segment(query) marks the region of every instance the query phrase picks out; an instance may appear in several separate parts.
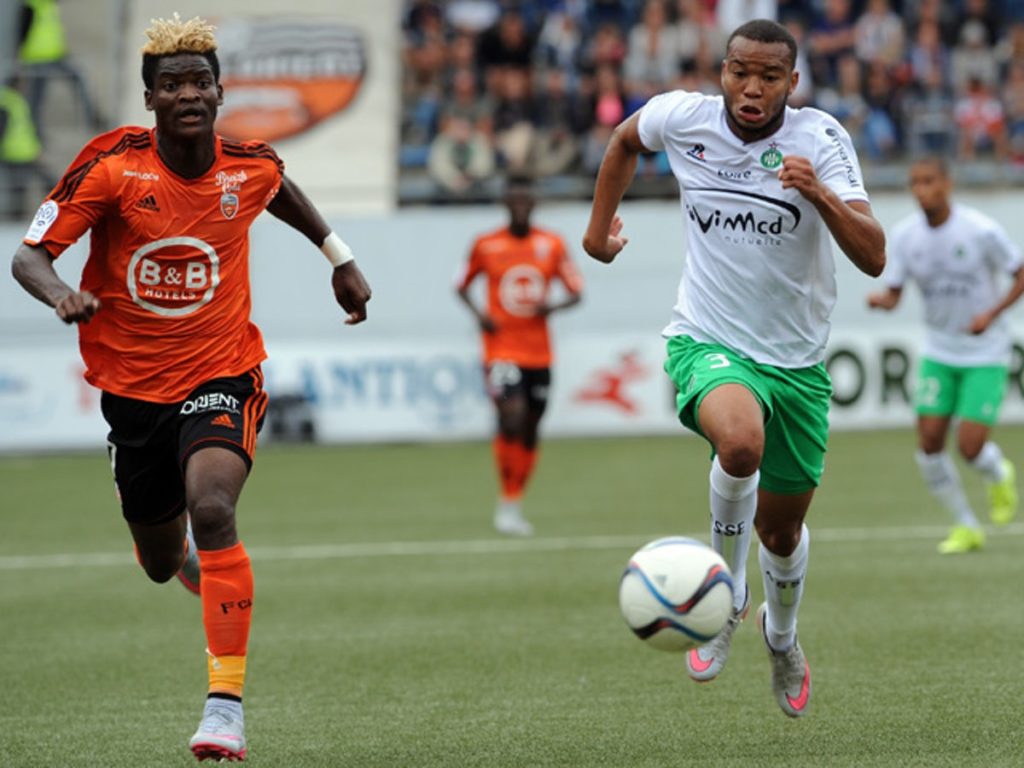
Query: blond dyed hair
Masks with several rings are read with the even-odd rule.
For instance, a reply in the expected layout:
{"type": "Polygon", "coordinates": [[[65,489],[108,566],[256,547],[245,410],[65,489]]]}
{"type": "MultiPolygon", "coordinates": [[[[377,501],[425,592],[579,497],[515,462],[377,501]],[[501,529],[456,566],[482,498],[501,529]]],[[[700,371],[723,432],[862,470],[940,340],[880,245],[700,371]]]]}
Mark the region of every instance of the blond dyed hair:
{"type": "Polygon", "coordinates": [[[144,56],[165,56],[186,53],[205,54],[214,52],[218,46],[214,33],[216,28],[205,20],[197,16],[184,22],[176,11],[170,19],[151,19],[151,25],[145,32],[148,40],[139,51],[144,56]]]}

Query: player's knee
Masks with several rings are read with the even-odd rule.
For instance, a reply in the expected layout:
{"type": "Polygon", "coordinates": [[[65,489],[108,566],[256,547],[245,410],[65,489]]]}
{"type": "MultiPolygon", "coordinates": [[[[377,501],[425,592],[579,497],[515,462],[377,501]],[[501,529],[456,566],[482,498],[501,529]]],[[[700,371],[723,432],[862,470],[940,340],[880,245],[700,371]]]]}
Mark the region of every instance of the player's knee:
{"type": "Polygon", "coordinates": [[[174,577],[182,567],[184,560],[184,550],[163,552],[147,553],[138,552],[139,562],[149,579],[156,583],[165,583],[174,577]]]}
{"type": "Polygon", "coordinates": [[[233,503],[223,494],[209,494],[191,502],[189,506],[194,535],[199,549],[216,549],[233,540],[235,536],[235,509],[233,503]]]}
{"type": "Polygon", "coordinates": [[[787,557],[795,551],[799,542],[801,525],[781,525],[775,524],[769,525],[755,518],[755,526],[760,540],[767,550],[780,557],[787,557]]]}
{"type": "Polygon", "coordinates": [[[973,462],[979,455],[984,445],[984,440],[979,440],[975,438],[967,438],[961,437],[958,441],[958,449],[961,456],[966,462],[973,462]]]}
{"type": "Polygon", "coordinates": [[[725,472],[734,477],[750,477],[759,468],[762,452],[759,444],[751,439],[742,439],[738,437],[722,440],[716,449],[720,465],[725,472]]]}

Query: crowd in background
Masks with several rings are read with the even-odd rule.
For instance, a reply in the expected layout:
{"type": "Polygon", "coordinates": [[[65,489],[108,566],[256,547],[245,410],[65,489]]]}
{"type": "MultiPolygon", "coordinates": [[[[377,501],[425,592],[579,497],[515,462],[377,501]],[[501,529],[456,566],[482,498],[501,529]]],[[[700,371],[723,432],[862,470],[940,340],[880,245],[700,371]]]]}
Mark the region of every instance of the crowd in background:
{"type": "MultiPolygon", "coordinates": [[[[400,164],[404,175],[427,174],[440,194],[454,199],[477,197],[498,171],[539,177],[594,176],[611,130],[656,93],[674,89],[718,93],[721,61],[729,32],[751,18],[774,18],[788,27],[798,41],[799,84],[789,104],[822,108],[837,117],[849,129],[864,165],[880,165],[925,153],[940,153],[955,160],[1024,164],[1024,3],[1019,0],[549,0],[504,2],[497,0],[408,0],[404,14],[403,86],[400,164]]],[[[668,175],[666,160],[654,154],[639,171],[644,176],[668,175]]]]}

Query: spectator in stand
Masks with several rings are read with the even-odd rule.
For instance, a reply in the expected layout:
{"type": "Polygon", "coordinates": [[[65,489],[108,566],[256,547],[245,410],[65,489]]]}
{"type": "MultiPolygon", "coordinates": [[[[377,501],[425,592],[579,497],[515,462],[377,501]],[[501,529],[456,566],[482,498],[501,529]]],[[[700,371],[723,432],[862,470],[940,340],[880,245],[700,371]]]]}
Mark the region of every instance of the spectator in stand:
{"type": "Polygon", "coordinates": [[[42,114],[46,91],[49,84],[54,78],[64,78],[70,82],[79,106],[89,127],[98,131],[103,130],[106,126],[90,96],[83,77],[70,58],[57,0],[23,0],[17,70],[27,85],[27,97],[33,122],[41,137],[45,123],[42,114]]]}
{"type": "Polygon", "coordinates": [[[996,45],[1001,36],[1002,21],[999,14],[988,0],[963,0],[963,2],[954,4],[962,8],[956,20],[955,29],[961,32],[967,24],[976,24],[981,26],[985,34],[981,44],[990,50],[996,45]]]}
{"type": "Polygon", "coordinates": [[[527,26],[524,16],[514,7],[507,7],[502,13],[496,24],[483,32],[479,38],[477,52],[478,61],[484,73],[487,90],[492,93],[497,92],[501,86],[496,81],[502,77],[502,73],[512,68],[527,70],[531,67],[536,43],[536,39],[527,26]]]}
{"type": "Polygon", "coordinates": [[[469,119],[455,116],[447,121],[430,146],[427,165],[430,176],[448,195],[474,201],[483,197],[485,181],[492,176],[495,168],[495,153],[487,136],[475,129],[469,119]]]}
{"type": "Polygon", "coordinates": [[[421,167],[426,163],[430,145],[436,135],[438,114],[443,93],[442,78],[447,55],[446,36],[440,7],[430,0],[414,3],[406,17],[403,54],[402,115],[400,163],[405,167],[421,167]]]}
{"type": "Polygon", "coordinates": [[[786,17],[782,22],[783,26],[790,32],[797,44],[797,53],[794,71],[798,76],[797,83],[788,100],[789,105],[796,108],[812,105],[815,101],[815,84],[807,54],[806,35],[806,29],[802,16],[794,14],[786,17]]]}
{"type": "Polygon", "coordinates": [[[868,0],[864,13],[858,18],[854,28],[856,56],[863,62],[869,64],[880,62],[890,68],[895,68],[903,61],[905,53],[905,32],[903,20],[893,11],[889,0],[868,0]]]}
{"type": "Polygon", "coordinates": [[[987,41],[987,33],[982,22],[977,19],[968,19],[961,28],[959,40],[951,55],[951,76],[954,92],[962,94],[970,80],[977,79],[992,83],[996,82],[998,75],[998,65],[994,49],[987,41]]]}
{"type": "Polygon", "coordinates": [[[865,77],[864,95],[867,112],[862,131],[862,152],[873,161],[886,161],[894,159],[900,148],[901,135],[900,122],[902,90],[890,76],[889,70],[882,61],[876,61],[867,65],[865,77]]]}
{"type": "Polygon", "coordinates": [[[552,11],[546,17],[539,35],[538,46],[544,65],[551,69],[558,69],[565,73],[570,88],[575,89],[578,80],[579,60],[583,37],[577,18],[566,10],[561,8],[552,11]]]}
{"type": "Polygon", "coordinates": [[[968,82],[966,92],[956,99],[954,110],[955,120],[959,135],[958,154],[960,159],[968,161],[975,159],[978,153],[993,154],[996,160],[1004,160],[1007,153],[1007,139],[1005,115],[1002,104],[986,81],[973,76],[968,82]]]}
{"type": "Polygon", "coordinates": [[[626,29],[632,24],[634,6],[639,4],[638,0],[587,0],[586,5],[586,24],[588,29],[592,31],[610,25],[620,29],[626,29]]]}
{"type": "Polygon", "coordinates": [[[854,53],[855,40],[853,11],[850,0],[825,0],[822,12],[816,14],[811,26],[809,59],[816,85],[836,84],[838,77],[838,65],[841,58],[854,53]]]}
{"type": "Polygon", "coordinates": [[[618,70],[624,62],[627,50],[621,29],[613,24],[605,24],[598,28],[584,45],[581,57],[581,68],[594,74],[602,65],[609,65],[618,70]]]}
{"type": "Polygon", "coordinates": [[[532,169],[536,178],[564,173],[573,165],[580,152],[578,134],[590,124],[581,113],[580,106],[568,87],[568,75],[563,69],[550,68],[543,73],[544,84],[543,97],[537,101],[537,130],[535,136],[532,169]]]}
{"type": "Polygon", "coordinates": [[[583,152],[584,171],[595,174],[600,165],[607,144],[615,127],[627,116],[625,95],[622,82],[617,70],[608,63],[598,68],[595,75],[594,121],[585,140],[583,152]]]}
{"type": "Polygon", "coordinates": [[[942,2],[942,0],[918,0],[916,8],[912,8],[907,15],[910,38],[916,38],[919,29],[922,25],[933,24],[937,26],[941,42],[948,47],[956,43],[957,31],[952,13],[951,4],[942,2]]]}
{"type": "Polygon", "coordinates": [[[1024,164],[1024,61],[1014,60],[1009,69],[1002,90],[1002,99],[1006,114],[1008,141],[1008,151],[1010,160],[1019,165],[1024,164]]]}
{"type": "Polygon", "coordinates": [[[1010,70],[1016,62],[1024,62],[1024,21],[1016,21],[1009,26],[1005,35],[1000,41],[995,50],[997,61],[999,65],[1000,80],[1006,80],[1010,75],[1010,70]]]}
{"type": "Polygon", "coordinates": [[[532,95],[530,73],[528,69],[518,66],[494,67],[491,76],[497,95],[494,120],[495,132],[495,144],[502,165],[510,175],[528,175],[536,136],[537,105],[532,95]]]}
{"type": "MultiPolygon", "coordinates": [[[[701,93],[712,95],[721,93],[720,80],[716,80],[709,73],[707,69],[700,67],[697,59],[686,59],[681,62],[678,75],[672,89],[682,90],[694,93],[701,93]]],[[[663,156],[664,153],[657,153],[663,156]]]]}
{"type": "Polygon", "coordinates": [[[910,79],[919,87],[931,88],[939,84],[944,89],[949,86],[951,62],[950,52],[942,40],[941,27],[936,20],[923,20],[917,27],[908,54],[910,79]]]}
{"type": "Polygon", "coordinates": [[[464,31],[456,33],[449,43],[447,53],[447,69],[450,73],[462,69],[468,69],[472,71],[479,77],[482,71],[477,58],[477,37],[471,33],[464,31]]]}
{"type": "Polygon", "coordinates": [[[953,151],[953,101],[951,92],[942,76],[941,68],[934,67],[926,70],[923,77],[914,79],[913,86],[906,99],[905,110],[909,144],[907,148],[912,155],[928,154],[945,155],[953,151]]]}
{"type": "Polygon", "coordinates": [[[439,130],[444,131],[448,121],[455,118],[467,121],[475,132],[481,133],[491,142],[494,130],[494,105],[490,98],[480,93],[475,72],[471,69],[463,67],[452,73],[450,91],[441,108],[439,120],[439,130]]]}
{"type": "Polygon", "coordinates": [[[669,23],[667,8],[664,0],[645,0],[641,20],[630,29],[623,71],[629,110],[633,111],[641,106],[653,95],[666,89],[676,76],[680,57],[676,47],[677,39],[676,29],[669,23]]]}
{"type": "Polygon", "coordinates": [[[862,137],[861,132],[867,117],[867,105],[862,95],[861,68],[860,62],[852,53],[841,58],[838,63],[836,86],[828,85],[817,90],[816,107],[827,112],[840,121],[850,134],[855,146],[860,146],[862,137]]]}

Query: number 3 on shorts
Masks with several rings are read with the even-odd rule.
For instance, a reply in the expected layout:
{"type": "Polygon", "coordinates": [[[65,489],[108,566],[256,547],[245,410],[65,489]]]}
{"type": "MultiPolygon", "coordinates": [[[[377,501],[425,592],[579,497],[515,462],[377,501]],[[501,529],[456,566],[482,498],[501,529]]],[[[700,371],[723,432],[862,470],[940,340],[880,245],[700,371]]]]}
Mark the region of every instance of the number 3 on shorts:
{"type": "Polygon", "coordinates": [[[709,370],[727,367],[731,365],[729,360],[723,353],[708,353],[704,355],[704,359],[711,361],[708,366],[709,370]]]}

